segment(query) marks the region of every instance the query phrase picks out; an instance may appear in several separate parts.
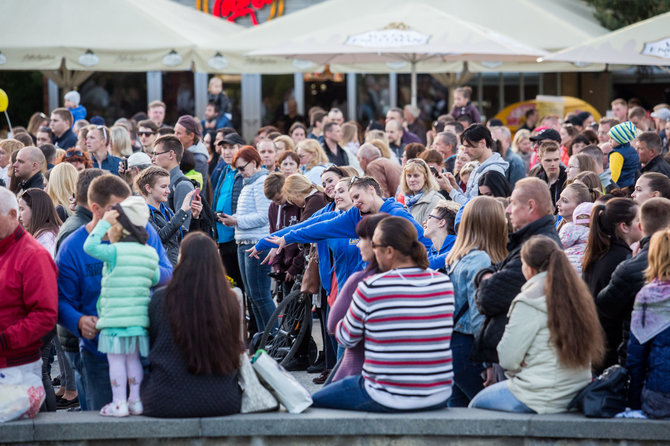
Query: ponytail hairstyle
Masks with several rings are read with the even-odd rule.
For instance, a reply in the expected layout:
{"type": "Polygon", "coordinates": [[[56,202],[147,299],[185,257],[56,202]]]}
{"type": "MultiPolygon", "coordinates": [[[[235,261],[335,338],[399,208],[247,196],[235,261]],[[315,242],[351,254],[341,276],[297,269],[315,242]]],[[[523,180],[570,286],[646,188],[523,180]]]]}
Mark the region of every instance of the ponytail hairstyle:
{"type": "Polygon", "coordinates": [[[655,280],[666,281],[670,281],[670,229],[666,229],[657,232],[651,237],[648,256],[649,260],[648,267],[645,271],[645,276],[648,282],[655,280]]]}
{"type": "Polygon", "coordinates": [[[609,251],[613,240],[620,239],[621,236],[617,228],[619,224],[624,223],[630,225],[637,215],[638,210],[638,206],[632,199],[626,198],[612,198],[604,204],[596,204],[593,208],[591,215],[590,231],[582,264],[583,270],[585,270],[602,257],[609,251]]]}
{"type": "Polygon", "coordinates": [[[313,183],[303,175],[299,173],[295,173],[286,177],[281,192],[284,198],[288,201],[292,203],[295,201],[301,202],[314,191],[323,192],[324,189],[320,186],[318,186],[313,183]]]}
{"type": "Polygon", "coordinates": [[[572,184],[576,183],[580,183],[585,185],[588,189],[593,201],[594,202],[602,197],[602,184],[598,175],[590,171],[581,172],[575,176],[572,184]]]}
{"type": "Polygon", "coordinates": [[[564,190],[569,190],[573,192],[578,205],[585,202],[594,202],[593,195],[585,185],[581,183],[571,183],[564,188],[564,190]]]}
{"type": "Polygon", "coordinates": [[[377,230],[382,234],[380,238],[381,244],[392,247],[403,255],[409,257],[420,268],[425,269],[429,267],[429,263],[425,246],[418,241],[418,234],[413,224],[407,219],[402,217],[390,216],[380,221],[377,226],[377,230]]]}
{"type": "Polygon", "coordinates": [[[521,248],[521,257],[525,264],[538,272],[547,272],[545,287],[545,296],[547,308],[547,323],[550,333],[550,341],[555,347],[559,360],[563,366],[570,368],[588,367],[591,363],[598,364],[604,355],[604,338],[601,325],[599,321],[594,301],[586,285],[578,275],[565,254],[555,241],[544,235],[532,236],[521,248]]]}

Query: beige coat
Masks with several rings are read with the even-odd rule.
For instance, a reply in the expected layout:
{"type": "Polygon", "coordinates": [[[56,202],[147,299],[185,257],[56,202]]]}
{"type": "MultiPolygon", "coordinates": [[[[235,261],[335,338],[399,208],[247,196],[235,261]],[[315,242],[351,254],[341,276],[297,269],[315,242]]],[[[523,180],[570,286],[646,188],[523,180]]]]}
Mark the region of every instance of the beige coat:
{"type": "Polygon", "coordinates": [[[545,295],[546,271],[533,277],[522,287],[521,292],[512,303],[508,314],[509,320],[497,349],[501,366],[507,370],[508,388],[516,398],[538,413],[555,413],[567,411],[567,405],[578,392],[591,381],[590,367],[570,369],[561,365],[554,347],[550,344],[545,295]]]}
{"type": "Polygon", "coordinates": [[[410,210],[411,215],[412,215],[418,224],[422,225],[436,205],[440,201],[445,199],[438,191],[434,190],[425,192],[419,200],[410,210]]]}

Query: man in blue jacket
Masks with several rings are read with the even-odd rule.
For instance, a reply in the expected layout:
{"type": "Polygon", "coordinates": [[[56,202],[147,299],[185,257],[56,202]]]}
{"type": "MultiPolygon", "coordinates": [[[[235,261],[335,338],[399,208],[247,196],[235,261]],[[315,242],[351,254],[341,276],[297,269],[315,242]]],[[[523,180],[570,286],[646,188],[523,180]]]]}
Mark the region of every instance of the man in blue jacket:
{"type": "Polygon", "coordinates": [[[278,245],[280,251],[286,243],[310,243],[333,238],[357,238],[355,228],[359,221],[367,214],[386,213],[392,216],[398,216],[408,219],[416,227],[419,242],[425,245],[427,250],[432,249],[432,242],[424,236],[422,226],[416,222],[407,209],[393,198],[384,199],[379,185],[375,179],[370,177],[354,177],[351,182],[349,188],[350,195],[354,203],[354,207],[345,212],[327,220],[321,221],[309,226],[291,230],[282,237],[271,237],[267,239],[278,245]]]}
{"type": "MultiPolygon", "coordinates": [[[[79,337],[80,354],[81,362],[73,365],[81,374],[81,382],[77,384],[83,410],[99,410],[112,399],[111,387],[109,378],[108,363],[104,354],[99,352],[97,346],[97,302],[100,295],[103,263],[84,252],[83,245],[89,233],[106,212],[115,204],[119,203],[132,194],[130,189],[122,179],[110,174],[105,174],[92,181],[88,191],[88,202],[93,218],[90,222],[72,233],[61,245],[56,260],[59,272],[58,279],[58,302],[59,323],[79,337]]],[[[146,228],[149,234],[148,245],[154,247],[159,255],[159,262],[161,275],[159,286],[164,284],[171,278],[172,268],[156,231],[148,224],[146,228]]]]}

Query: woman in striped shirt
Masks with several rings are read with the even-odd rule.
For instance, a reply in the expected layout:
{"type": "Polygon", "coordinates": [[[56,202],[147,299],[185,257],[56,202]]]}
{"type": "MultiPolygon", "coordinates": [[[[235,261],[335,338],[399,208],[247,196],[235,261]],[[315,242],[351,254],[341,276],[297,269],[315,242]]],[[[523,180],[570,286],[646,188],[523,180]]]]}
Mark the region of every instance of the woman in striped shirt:
{"type": "Polygon", "coordinates": [[[372,247],[381,273],[362,282],[357,289],[345,318],[338,323],[335,331],[338,342],[349,349],[364,340],[365,358],[362,373],[331,384],[313,395],[314,406],[341,409],[382,412],[436,409],[446,407],[446,402],[451,394],[452,378],[452,359],[450,346],[454,303],[452,286],[448,277],[429,269],[425,247],[419,242],[416,230],[408,220],[401,217],[389,217],[379,222],[372,239],[372,247]]]}

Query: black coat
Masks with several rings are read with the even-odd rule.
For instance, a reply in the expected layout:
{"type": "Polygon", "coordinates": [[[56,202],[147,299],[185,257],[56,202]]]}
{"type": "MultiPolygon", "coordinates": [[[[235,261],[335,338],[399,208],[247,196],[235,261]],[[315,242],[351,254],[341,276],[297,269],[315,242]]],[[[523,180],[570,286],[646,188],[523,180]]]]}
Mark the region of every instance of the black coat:
{"type": "Polygon", "coordinates": [[[598,293],[596,300],[598,315],[606,336],[607,344],[606,357],[600,369],[603,370],[612,365],[619,363],[625,365],[626,352],[629,336],[631,315],[636,295],[645,283],[644,271],[648,266],[648,256],[650,235],[640,241],[641,250],[637,255],[623,262],[616,267],[607,286],[598,293]]]}
{"type": "Polygon", "coordinates": [[[150,343],[149,362],[149,373],[144,378],[141,385],[141,397],[144,408],[144,415],[152,417],[169,418],[186,418],[220,416],[239,413],[241,406],[241,391],[238,385],[237,371],[223,375],[195,375],[190,373],[181,353],[175,344],[164,305],[165,287],[156,291],[151,299],[149,306],[150,327],[149,332],[150,343]],[[174,394],[179,392],[181,396],[174,394]]]}
{"type": "Polygon", "coordinates": [[[583,278],[587,285],[594,299],[598,296],[599,292],[605,288],[608,284],[616,267],[625,260],[631,257],[632,252],[629,246],[622,240],[617,238],[612,240],[610,248],[605,254],[590,265],[583,272],[583,278]]]}
{"type": "Polygon", "coordinates": [[[670,177],[670,164],[664,160],[662,156],[658,155],[644,166],[641,171],[644,175],[644,173],[655,172],[660,173],[670,177]]]}
{"type": "Polygon", "coordinates": [[[510,235],[510,239],[508,243],[508,255],[504,260],[493,267],[482,270],[477,276],[480,276],[487,272],[493,272],[492,276],[479,284],[476,296],[476,301],[479,312],[484,315],[485,319],[479,332],[476,334],[472,352],[472,360],[479,362],[499,362],[496,348],[504,332],[505,327],[508,321],[507,314],[512,301],[520,292],[523,285],[526,281],[521,269],[522,264],[520,254],[522,244],[531,237],[535,235],[545,235],[555,240],[561,247],[561,243],[554,225],[554,219],[550,214],[536,221],[527,225],[510,235]]]}

